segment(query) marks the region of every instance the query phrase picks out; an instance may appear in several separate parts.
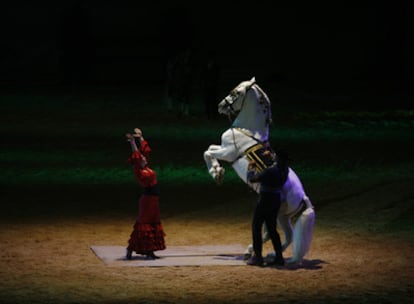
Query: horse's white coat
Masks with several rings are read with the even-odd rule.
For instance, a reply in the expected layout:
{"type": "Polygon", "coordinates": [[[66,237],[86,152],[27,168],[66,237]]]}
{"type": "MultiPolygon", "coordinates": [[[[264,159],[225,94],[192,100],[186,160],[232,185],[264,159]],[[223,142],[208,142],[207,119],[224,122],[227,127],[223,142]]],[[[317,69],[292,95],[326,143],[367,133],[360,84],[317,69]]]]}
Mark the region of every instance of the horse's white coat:
{"type": "MultiPolygon", "coordinates": [[[[269,125],[271,121],[271,103],[265,92],[257,85],[254,76],[251,80],[242,82],[234,89],[218,104],[218,112],[225,115],[236,115],[231,127],[221,135],[221,145],[211,145],[204,153],[204,158],[209,172],[215,181],[219,184],[223,182],[225,170],[220,164],[219,160],[230,163],[240,178],[258,193],[260,185],[247,182],[247,169],[249,161],[244,153],[248,148],[258,143],[268,144],[269,134],[269,125]]],[[[288,178],[282,189],[282,202],[278,217],[278,223],[284,234],[283,251],[293,242],[293,254],[290,262],[300,262],[309,250],[312,237],[315,215],[312,204],[305,192],[302,183],[294,171],[290,167],[288,178]],[[301,213],[293,229],[291,218],[302,210],[302,201],[307,209],[301,213]]],[[[251,255],[253,251],[252,245],[249,245],[245,253],[251,255]]],[[[264,241],[269,239],[265,228],[264,241]]]]}

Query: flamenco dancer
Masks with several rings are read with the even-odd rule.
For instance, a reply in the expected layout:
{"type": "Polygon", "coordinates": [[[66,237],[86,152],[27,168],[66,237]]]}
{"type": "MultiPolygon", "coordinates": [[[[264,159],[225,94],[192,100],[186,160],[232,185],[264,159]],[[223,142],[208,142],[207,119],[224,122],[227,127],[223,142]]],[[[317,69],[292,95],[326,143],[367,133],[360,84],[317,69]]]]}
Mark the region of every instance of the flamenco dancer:
{"type": "Polygon", "coordinates": [[[139,184],[143,187],[143,193],[139,200],[138,218],[136,220],[128,244],[126,258],[130,260],[134,251],[138,254],[144,255],[150,259],[160,258],[154,254],[154,251],[163,250],[166,248],[164,238],[165,234],[160,219],[159,196],[159,188],[155,171],[148,166],[148,159],[151,149],[148,143],[143,137],[142,132],[139,128],[134,128],[134,134],[129,133],[125,134],[131,146],[132,153],[127,162],[132,165],[134,175],[139,184]]]}

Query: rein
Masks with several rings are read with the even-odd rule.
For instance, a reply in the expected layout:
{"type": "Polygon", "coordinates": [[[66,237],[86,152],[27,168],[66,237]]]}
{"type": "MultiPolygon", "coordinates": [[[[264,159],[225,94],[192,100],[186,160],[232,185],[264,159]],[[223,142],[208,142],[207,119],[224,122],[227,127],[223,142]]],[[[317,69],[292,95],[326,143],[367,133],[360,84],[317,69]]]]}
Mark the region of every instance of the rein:
{"type": "Polygon", "coordinates": [[[252,156],[257,150],[262,148],[268,146],[269,142],[268,140],[262,141],[259,140],[244,130],[240,128],[236,127],[231,127],[233,139],[233,142],[236,150],[240,150],[236,143],[234,131],[234,129],[236,129],[244,135],[251,138],[256,141],[256,144],[254,144],[248,148],[243,152],[243,154],[238,157],[232,162],[230,163],[232,164],[244,156],[247,156],[250,160],[251,158],[256,156],[252,156]]]}
{"type": "MultiPolygon", "coordinates": [[[[232,131],[233,129],[237,129],[240,132],[246,136],[251,138],[255,140],[255,141],[259,143],[263,143],[268,142],[267,140],[262,142],[262,141],[259,140],[252,135],[247,132],[241,128],[237,127],[232,127],[232,131]]],[[[234,135],[234,132],[233,133],[234,135]]]]}
{"type": "MultiPolygon", "coordinates": [[[[235,159],[232,163],[243,157],[246,154],[249,158],[248,151],[252,152],[253,147],[265,147],[269,145],[269,140],[262,141],[258,139],[248,132],[238,127],[231,127],[233,139],[234,146],[237,151],[239,148],[237,145],[235,136],[234,129],[236,129],[243,134],[257,142],[248,148],[242,155],[235,159]]],[[[268,128],[272,121],[271,114],[271,108],[267,96],[264,92],[258,85],[254,84],[250,89],[255,85],[255,89],[259,96],[259,103],[266,109],[267,113],[266,124],[268,128]]],[[[233,104],[226,99],[226,105],[230,110],[227,115],[230,122],[232,121],[232,116],[237,114],[233,108],[233,104]]],[[[241,109],[242,107],[243,109],[246,98],[246,93],[243,97],[241,109]]],[[[253,152],[257,150],[256,148],[253,152]]]]}

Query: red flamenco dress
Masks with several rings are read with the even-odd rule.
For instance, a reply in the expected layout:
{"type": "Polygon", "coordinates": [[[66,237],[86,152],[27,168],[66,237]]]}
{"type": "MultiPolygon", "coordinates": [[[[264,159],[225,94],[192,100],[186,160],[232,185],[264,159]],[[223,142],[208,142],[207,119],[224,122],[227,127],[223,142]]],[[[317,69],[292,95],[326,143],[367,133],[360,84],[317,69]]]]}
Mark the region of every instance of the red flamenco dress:
{"type": "MultiPolygon", "coordinates": [[[[143,188],[143,193],[139,200],[139,213],[129,240],[127,250],[130,252],[134,251],[138,254],[146,255],[150,257],[154,257],[153,251],[163,250],[166,248],[164,238],[165,234],[160,219],[159,196],[159,189],[156,174],[157,173],[146,165],[143,169],[140,165],[142,157],[140,152],[138,151],[132,153],[131,157],[127,161],[133,165],[134,174],[136,179],[143,188]]],[[[145,156],[145,152],[140,149],[143,153],[145,156]]]]}

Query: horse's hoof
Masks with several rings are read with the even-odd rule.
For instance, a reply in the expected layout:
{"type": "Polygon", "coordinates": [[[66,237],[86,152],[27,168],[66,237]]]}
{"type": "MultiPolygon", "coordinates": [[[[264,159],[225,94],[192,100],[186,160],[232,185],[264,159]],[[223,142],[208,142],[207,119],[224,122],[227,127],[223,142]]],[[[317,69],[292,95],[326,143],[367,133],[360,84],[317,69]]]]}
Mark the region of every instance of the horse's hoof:
{"type": "Polygon", "coordinates": [[[250,253],[245,253],[243,257],[244,262],[245,261],[249,260],[252,256],[252,254],[250,253]]]}
{"type": "Polygon", "coordinates": [[[300,265],[302,263],[302,259],[298,259],[289,258],[285,259],[285,263],[288,265],[300,265]]]}
{"type": "Polygon", "coordinates": [[[224,168],[219,168],[217,171],[215,178],[217,184],[220,185],[223,183],[225,170],[224,168]]]}

